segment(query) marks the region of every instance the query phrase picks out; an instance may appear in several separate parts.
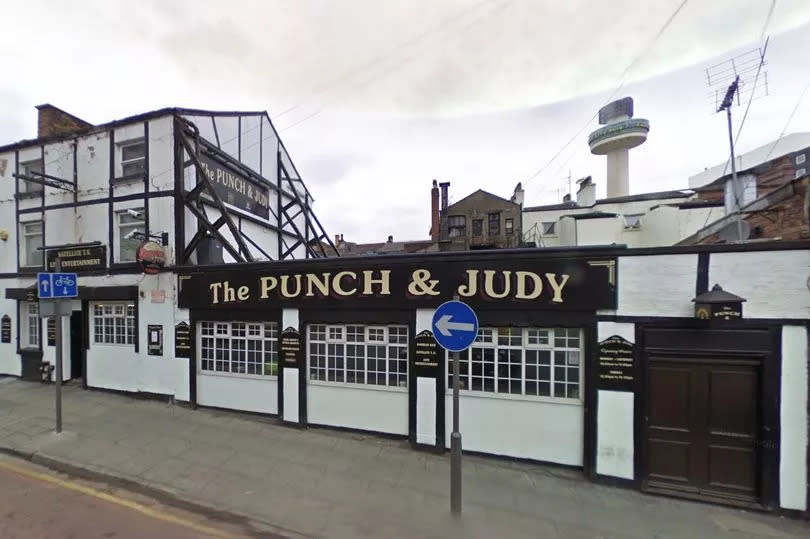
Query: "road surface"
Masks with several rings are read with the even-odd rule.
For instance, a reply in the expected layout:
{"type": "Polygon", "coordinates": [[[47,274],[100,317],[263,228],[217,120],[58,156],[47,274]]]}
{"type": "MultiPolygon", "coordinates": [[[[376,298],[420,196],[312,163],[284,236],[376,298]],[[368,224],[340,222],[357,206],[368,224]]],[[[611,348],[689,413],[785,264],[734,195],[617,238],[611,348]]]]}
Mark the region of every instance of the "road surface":
{"type": "Polygon", "coordinates": [[[215,516],[189,512],[119,488],[76,479],[24,461],[0,455],[0,536],[4,539],[70,539],[97,539],[161,539],[264,537],[268,536],[245,528],[244,524],[237,522],[222,522],[215,516]]]}

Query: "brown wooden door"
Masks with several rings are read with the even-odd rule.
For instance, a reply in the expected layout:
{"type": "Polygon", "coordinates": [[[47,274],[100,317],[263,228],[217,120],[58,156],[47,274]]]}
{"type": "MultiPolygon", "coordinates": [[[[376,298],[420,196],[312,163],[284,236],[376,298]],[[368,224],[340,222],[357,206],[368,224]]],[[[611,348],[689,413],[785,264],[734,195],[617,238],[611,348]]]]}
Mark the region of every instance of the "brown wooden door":
{"type": "Polygon", "coordinates": [[[755,502],[759,500],[757,434],[759,426],[760,390],[758,364],[754,362],[738,362],[715,360],[697,362],[688,360],[648,358],[648,392],[646,418],[646,464],[645,487],[709,499],[737,500],[743,502],[755,502]]]}

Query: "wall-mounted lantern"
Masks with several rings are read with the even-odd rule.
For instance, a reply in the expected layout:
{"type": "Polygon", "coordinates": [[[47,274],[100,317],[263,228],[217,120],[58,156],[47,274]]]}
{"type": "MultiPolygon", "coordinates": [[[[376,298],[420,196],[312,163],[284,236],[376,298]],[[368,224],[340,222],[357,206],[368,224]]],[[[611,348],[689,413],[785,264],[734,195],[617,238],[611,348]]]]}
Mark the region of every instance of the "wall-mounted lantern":
{"type": "Polygon", "coordinates": [[[726,320],[741,319],[743,315],[742,310],[742,304],[746,299],[731,293],[724,291],[719,284],[715,284],[711,290],[699,295],[692,300],[695,304],[695,317],[699,319],[721,319],[726,320]]]}

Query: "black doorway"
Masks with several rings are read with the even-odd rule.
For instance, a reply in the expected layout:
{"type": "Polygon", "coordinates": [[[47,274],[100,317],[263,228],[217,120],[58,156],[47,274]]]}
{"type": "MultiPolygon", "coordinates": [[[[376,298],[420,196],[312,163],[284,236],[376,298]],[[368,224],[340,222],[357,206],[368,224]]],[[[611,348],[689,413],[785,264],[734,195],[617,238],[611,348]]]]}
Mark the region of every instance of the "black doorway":
{"type": "Polygon", "coordinates": [[[83,328],[83,311],[73,311],[70,317],[70,363],[71,367],[70,378],[74,380],[83,376],[83,357],[82,359],[83,345],[82,338],[84,333],[83,328]]]}

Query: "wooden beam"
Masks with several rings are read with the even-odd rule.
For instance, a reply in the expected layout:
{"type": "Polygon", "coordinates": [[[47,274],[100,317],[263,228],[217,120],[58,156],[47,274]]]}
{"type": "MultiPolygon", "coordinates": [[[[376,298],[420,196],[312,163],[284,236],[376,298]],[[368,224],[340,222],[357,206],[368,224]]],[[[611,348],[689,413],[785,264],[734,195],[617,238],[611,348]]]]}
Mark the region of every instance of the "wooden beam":
{"type": "Polygon", "coordinates": [[[187,152],[190,156],[198,173],[198,181],[200,180],[206,184],[204,188],[214,201],[216,206],[225,218],[228,228],[241,251],[246,252],[245,259],[249,262],[254,260],[248,249],[241,235],[233,222],[227,209],[219,196],[214,189],[205,173],[205,168],[194,151],[181,125],[180,139],[187,152]]]}

